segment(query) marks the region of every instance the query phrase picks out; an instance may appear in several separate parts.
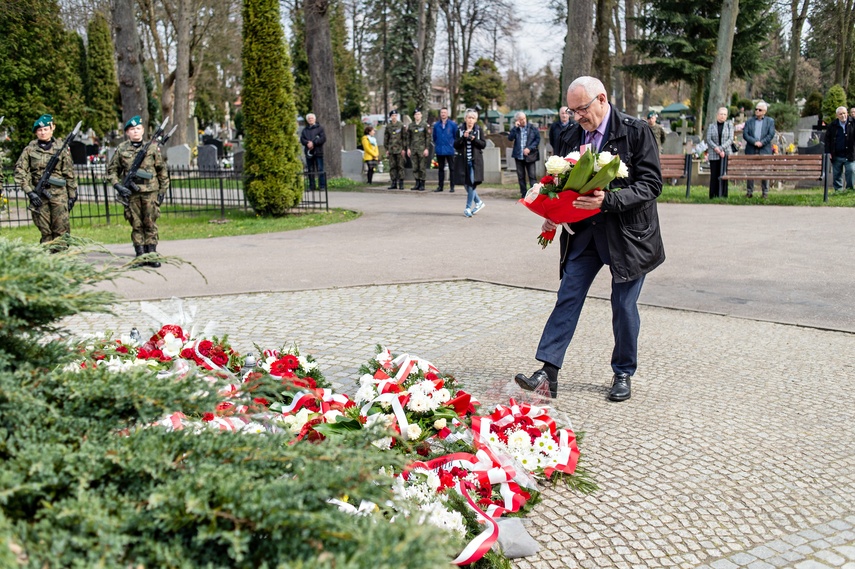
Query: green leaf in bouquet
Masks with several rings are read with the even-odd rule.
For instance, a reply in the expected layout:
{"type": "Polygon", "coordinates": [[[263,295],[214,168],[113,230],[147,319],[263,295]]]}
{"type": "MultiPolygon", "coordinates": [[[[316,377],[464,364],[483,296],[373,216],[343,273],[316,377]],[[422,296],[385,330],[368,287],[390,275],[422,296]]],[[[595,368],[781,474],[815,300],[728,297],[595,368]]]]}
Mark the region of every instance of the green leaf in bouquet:
{"type": "Polygon", "coordinates": [[[312,426],[316,431],[326,436],[336,435],[340,435],[349,432],[362,430],[362,426],[359,421],[348,417],[341,416],[337,416],[335,423],[323,423],[312,426]]]}
{"type": "Polygon", "coordinates": [[[579,160],[571,170],[565,183],[561,190],[571,189],[569,190],[579,191],[578,188],[582,188],[588,181],[592,175],[595,163],[595,158],[594,153],[587,151],[581,155],[579,160]]]}
{"type": "Polygon", "coordinates": [[[578,191],[580,194],[584,194],[598,188],[601,189],[606,188],[611,181],[616,177],[621,163],[620,156],[615,156],[607,165],[603,167],[578,191]]]}

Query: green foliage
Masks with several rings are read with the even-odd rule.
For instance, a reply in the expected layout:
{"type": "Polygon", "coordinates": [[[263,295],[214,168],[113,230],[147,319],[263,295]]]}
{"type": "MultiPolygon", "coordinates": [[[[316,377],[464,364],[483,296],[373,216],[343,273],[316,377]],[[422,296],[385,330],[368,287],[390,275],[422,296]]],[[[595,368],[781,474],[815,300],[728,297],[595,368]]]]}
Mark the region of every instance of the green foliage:
{"type": "Polygon", "coordinates": [[[242,108],[239,108],[234,115],[235,131],[235,136],[245,136],[244,123],[244,116],[242,108]]]}
{"type": "Polygon", "coordinates": [[[504,98],[504,82],[494,62],[485,58],[480,58],[475,63],[472,70],[462,76],[460,85],[461,99],[466,106],[473,108],[480,107],[482,113],[489,109],[493,100],[501,103],[504,98]]]}
{"type": "Polygon", "coordinates": [[[290,70],[290,62],[284,41],[277,0],[243,0],[243,76],[242,109],[244,113],[245,143],[245,191],[248,199],[257,213],[264,216],[283,215],[300,201],[302,194],[301,164],[299,157],[299,145],[296,135],[296,111],[293,98],[294,85],[290,70]]]}
{"type": "Polygon", "coordinates": [[[79,41],[77,34],[67,31],[63,26],[57,0],[44,0],[37,2],[17,2],[5,5],[0,20],[0,115],[6,115],[3,127],[12,129],[12,139],[7,148],[15,159],[32,137],[32,124],[37,117],[44,113],[51,113],[57,125],[57,136],[63,136],[69,133],[77,122],[83,118],[83,88],[79,70],[80,66],[79,41]]]}
{"type": "Polygon", "coordinates": [[[829,124],[835,120],[836,120],[836,110],[838,107],[847,105],[846,93],[841,85],[835,83],[828,91],[822,103],[822,117],[826,124],[829,124]]]}
{"type": "Polygon", "coordinates": [[[305,39],[305,18],[299,4],[295,3],[291,13],[291,27],[290,50],[294,81],[294,102],[298,115],[304,117],[312,111],[312,98],[311,81],[305,39]]]}
{"type": "Polygon", "coordinates": [[[818,91],[813,91],[806,99],[802,112],[803,117],[819,115],[820,117],[822,113],[823,95],[818,91]]]}
{"type": "Polygon", "coordinates": [[[785,131],[792,130],[797,124],[799,116],[797,105],[790,105],[786,103],[774,103],[769,106],[767,115],[775,119],[776,130],[781,131],[785,131]]]}
{"type": "MultiPolygon", "coordinates": [[[[88,291],[88,285],[120,276],[121,269],[96,270],[82,256],[69,252],[50,255],[40,248],[0,239],[0,282],[13,282],[0,292],[4,303],[0,318],[0,358],[0,463],[0,567],[15,566],[8,543],[21,547],[32,567],[289,567],[353,569],[433,568],[445,565],[459,545],[434,526],[402,518],[389,525],[382,509],[366,517],[343,514],[326,501],[331,498],[367,499],[383,505],[390,497],[387,484],[375,484],[381,466],[401,467],[404,456],[378,450],[369,443],[376,433],[347,437],[342,445],[291,444],[291,434],[269,432],[260,436],[216,431],[172,432],[152,424],[178,409],[193,418],[213,409],[222,397],[217,392],[230,378],[204,379],[192,373],[159,379],[143,368],[117,373],[104,366],[63,365],[76,353],[74,346],[45,333],[55,329],[60,318],[82,311],[106,310],[114,295],[88,291]],[[11,354],[6,340],[19,334],[19,342],[43,346],[37,353],[11,354]],[[44,285],[61,300],[39,299],[44,285]]],[[[278,379],[270,379],[237,396],[243,399],[281,389],[278,379]]]]}
{"type": "Polygon", "coordinates": [[[116,111],[114,105],[118,85],[114,65],[114,50],[108,20],[100,13],[96,13],[94,18],[90,22],[87,29],[88,45],[87,58],[86,109],[86,124],[101,136],[117,128],[116,111]]]}

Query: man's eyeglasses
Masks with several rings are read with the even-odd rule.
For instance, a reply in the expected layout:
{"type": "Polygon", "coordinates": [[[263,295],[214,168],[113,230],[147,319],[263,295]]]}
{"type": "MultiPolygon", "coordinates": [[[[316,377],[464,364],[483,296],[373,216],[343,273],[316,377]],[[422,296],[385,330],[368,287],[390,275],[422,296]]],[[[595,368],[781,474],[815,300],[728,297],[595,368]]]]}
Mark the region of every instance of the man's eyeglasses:
{"type": "Polygon", "coordinates": [[[587,104],[576,109],[568,108],[567,111],[570,115],[581,114],[583,115],[586,114],[589,108],[598,97],[598,94],[587,103],[587,104]]]}

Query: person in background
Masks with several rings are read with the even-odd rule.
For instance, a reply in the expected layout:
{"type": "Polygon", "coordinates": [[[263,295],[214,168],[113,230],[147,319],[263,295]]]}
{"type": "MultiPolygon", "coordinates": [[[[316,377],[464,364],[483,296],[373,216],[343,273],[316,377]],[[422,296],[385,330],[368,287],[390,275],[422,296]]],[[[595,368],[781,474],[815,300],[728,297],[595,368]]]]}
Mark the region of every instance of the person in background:
{"type": "MultiPolygon", "coordinates": [[[[775,120],[766,116],[768,105],[762,101],[755,104],[754,115],[746,121],[743,131],[743,137],[746,143],[745,155],[769,155],[773,153],[772,143],[775,137],[775,120]]],[[[754,179],[746,181],[746,197],[753,198],[754,179]]],[[[761,180],[762,195],[764,199],[768,196],[769,180],[761,180]]]]}
{"type": "Polygon", "coordinates": [[[310,191],[315,191],[315,176],[318,175],[318,188],[322,191],[326,190],[326,177],[324,169],[324,145],[326,141],[325,130],[317,121],[316,116],[312,113],[308,113],[306,117],[307,126],[302,130],[300,138],[300,142],[304,147],[307,171],[309,172],[309,185],[310,191]]]}
{"type": "Polygon", "coordinates": [[[658,124],[658,115],[654,110],[647,113],[647,123],[653,133],[656,142],[658,147],[658,151],[661,155],[664,143],[666,138],[666,134],[663,127],[658,124]]]}
{"type": "Polygon", "coordinates": [[[561,134],[569,127],[572,122],[572,120],[566,106],[562,106],[559,110],[559,114],[557,119],[550,126],[548,133],[548,141],[552,148],[552,153],[556,155],[556,150],[559,143],[561,134]]]}
{"type": "Polygon", "coordinates": [[[508,139],[514,142],[512,154],[515,160],[515,164],[521,197],[524,198],[529,188],[537,182],[536,173],[536,163],[539,157],[538,149],[540,141],[540,136],[537,128],[528,123],[525,113],[521,111],[516,113],[514,126],[508,133],[508,139]],[[528,176],[528,182],[525,181],[528,176]]]}
{"type": "Polygon", "coordinates": [[[411,158],[415,185],[411,190],[421,191],[425,191],[426,172],[429,165],[429,159],[431,139],[429,126],[423,118],[421,110],[415,109],[413,116],[413,121],[407,128],[407,156],[411,158]]]}
{"type": "Polygon", "coordinates": [[[380,155],[375,134],[375,128],[369,125],[365,127],[363,136],[361,141],[363,149],[363,160],[366,166],[366,175],[368,184],[372,184],[374,171],[379,163],[380,155]]]}
{"type": "Polygon", "coordinates": [[[855,107],[851,107],[849,111],[849,117],[854,120],[855,120],[855,107]]]}
{"type": "Polygon", "coordinates": [[[444,169],[447,164],[449,171],[449,176],[450,192],[454,193],[454,159],[455,155],[454,144],[458,136],[458,126],[453,120],[449,119],[449,113],[447,108],[443,107],[440,111],[440,119],[433,124],[432,131],[432,135],[438,167],[438,186],[433,192],[442,192],[444,189],[444,182],[445,178],[444,169]]]}
{"type": "Polygon", "coordinates": [[[391,110],[389,116],[389,121],[386,126],[384,133],[384,146],[389,163],[390,185],[388,189],[398,189],[403,190],[403,180],[405,168],[406,155],[405,151],[406,137],[406,127],[399,120],[399,116],[397,110],[391,110]]]}
{"type": "Polygon", "coordinates": [[[16,184],[22,188],[30,202],[33,222],[41,234],[40,243],[47,243],[70,233],[70,225],[69,214],[77,199],[77,183],[70,151],[67,147],[60,157],[44,189],[48,197],[36,195],[35,189],[53,155],[61,148],[62,144],[53,137],[55,126],[52,115],[43,113],[34,123],[32,129],[36,138],[25,147],[15,165],[14,177],[16,184]]]}
{"type": "Polygon", "coordinates": [[[830,154],[834,192],[844,191],[844,187],[851,190],[855,184],[855,120],[849,118],[846,107],[841,106],[836,109],[836,119],[828,125],[825,138],[825,153],[830,154]]]}
{"type": "Polygon", "coordinates": [[[484,172],[484,167],[482,151],[486,146],[486,141],[481,127],[477,124],[478,114],[475,110],[468,109],[464,116],[464,124],[460,130],[459,136],[453,145],[457,152],[455,162],[455,182],[465,186],[467,193],[467,198],[464,216],[470,218],[484,208],[484,203],[478,195],[476,189],[479,184],[483,182],[484,172]]]}
{"type": "Polygon", "coordinates": [[[720,180],[723,160],[732,153],[732,147],[734,139],[734,128],[732,122],[728,120],[729,111],[726,107],[722,107],[717,110],[716,121],[709,125],[706,135],[706,141],[708,148],[708,156],[710,167],[709,198],[728,197],[728,182],[720,180]]]}

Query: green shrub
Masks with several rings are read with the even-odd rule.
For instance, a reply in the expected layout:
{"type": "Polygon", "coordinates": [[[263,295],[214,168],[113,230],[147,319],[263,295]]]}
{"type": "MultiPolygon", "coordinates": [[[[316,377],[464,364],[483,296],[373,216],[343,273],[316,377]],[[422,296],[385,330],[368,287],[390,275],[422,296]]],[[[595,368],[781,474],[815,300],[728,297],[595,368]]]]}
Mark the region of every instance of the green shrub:
{"type": "Polygon", "coordinates": [[[844,88],[838,84],[834,84],[829,90],[822,102],[822,117],[826,124],[829,124],[835,120],[836,120],[836,109],[841,106],[845,107],[847,103],[844,88]]]}
{"type": "Polygon", "coordinates": [[[823,97],[821,93],[815,89],[807,98],[804,106],[802,110],[802,117],[822,115],[822,109],[823,97]]]}
{"type": "Polygon", "coordinates": [[[799,117],[798,108],[794,105],[790,105],[786,103],[774,103],[769,105],[767,115],[775,119],[775,126],[777,131],[787,131],[791,130],[796,126],[799,117]]]}

